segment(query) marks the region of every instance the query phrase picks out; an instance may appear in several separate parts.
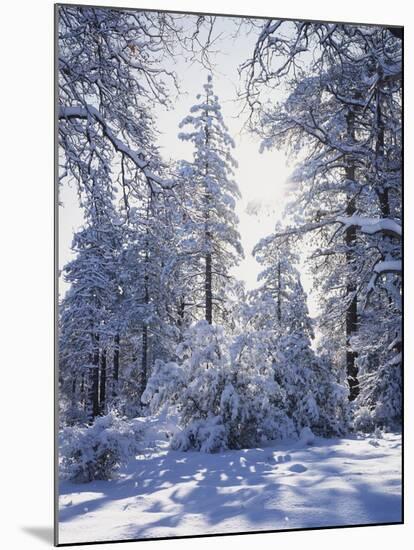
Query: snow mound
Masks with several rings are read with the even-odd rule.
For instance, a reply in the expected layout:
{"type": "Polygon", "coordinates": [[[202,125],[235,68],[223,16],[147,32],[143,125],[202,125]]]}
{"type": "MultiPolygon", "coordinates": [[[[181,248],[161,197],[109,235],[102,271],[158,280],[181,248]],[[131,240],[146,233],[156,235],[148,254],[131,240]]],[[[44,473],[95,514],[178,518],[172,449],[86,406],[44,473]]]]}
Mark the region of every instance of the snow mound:
{"type": "Polygon", "coordinates": [[[305,427],[301,430],[299,438],[301,442],[305,445],[312,445],[315,441],[315,436],[312,431],[309,427],[305,427]]]}

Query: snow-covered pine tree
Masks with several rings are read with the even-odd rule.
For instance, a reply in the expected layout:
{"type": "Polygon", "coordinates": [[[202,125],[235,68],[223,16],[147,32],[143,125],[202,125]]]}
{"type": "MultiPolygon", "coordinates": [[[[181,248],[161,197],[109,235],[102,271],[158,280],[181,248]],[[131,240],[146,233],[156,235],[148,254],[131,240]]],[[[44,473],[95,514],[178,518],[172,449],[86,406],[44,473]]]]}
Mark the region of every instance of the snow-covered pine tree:
{"type": "Polygon", "coordinates": [[[232,178],[237,164],[231,154],[234,143],[224,122],[218,98],[214,93],[211,74],[209,75],[202,94],[196,97],[200,101],[191,108],[191,113],[181,122],[180,127],[191,127],[188,131],[179,134],[180,139],[190,142],[195,147],[192,163],[184,163],[181,171],[182,185],[184,187],[186,216],[185,225],[187,233],[184,239],[185,253],[192,265],[192,292],[202,300],[205,319],[211,324],[214,320],[222,320],[225,314],[226,289],[231,279],[230,270],[244,256],[237,227],[238,219],[235,213],[236,200],[240,197],[238,186],[232,178]]]}
{"type": "Polygon", "coordinates": [[[395,278],[384,277],[382,284],[376,285],[371,294],[369,300],[361,314],[361,328],[357,338],[351,343],[358,352],[358,366],[360,373],[360,381],[361,391],[355,403],[355,422],[356,428],[366,431],[371,431],[378,427],[385,429],[397,430],[401,428],[402,416],[402,374],[401,370],[402,356],[401,296],[399,288],[394,286],[395,278]],[[389,298],[392,293],[394,298],[389,298]]]}
{"type": "MultiPolygon", "coordinates": [[[[173,313],[176,305],[176,295],[171,265],[176,262],[173,218],[175,212],[171,205],[172,198],[164,194],[155,195],[150,192],[141,197],[140,203],[130,211],[122,258],[123,299],[121,316],[123,329],[124,352],[121,357],[123,368],[121,391],[122,401],[128,410],[139,412],[141,408],[140,398],[145,388],[155,360],[170,360],[179,339],[178,317],[173,313]]],[[[144,193],[149,188],[143,187],[144,193]]]]}
{"type": "Polygon", "coordinates": [[[250,322],[245,326],[252,325],[258,333],[262,355],[271,357],[275,380],[283,393],[283,407],[287,415],[293,422],[298,433],[306,426],[325,436],[343,432],[346,427],[344,413],[346,406],[344,398],[345,390],[338,382],[332,371],[332,366],[320,360],[312,348],[311,342],[314,338],[313,323],[309,315],[306,294],[302,286],[298,269],[299,257],[293,250],[288,238],[281,242],[274,237],[283,231],[278,223],[275,233],[259,242],[254,249],[255,256],[264,269],[259,275],[260,287],[250,292],[249,311],[250,322]]]}
{"type": "Polygon", "coordinates": [[[59,307],[60,395],[65,397],[67,410],[62,412],[64,421],[71,422],[81,419],[92,420],[106,409],[108,378],[108,354],[113,342],[112,321],[119,292],[117,271],[119,267],[118,261],[120,252],[120,235],[116,216],[112,207],[112,189],[100,170],[96,169],[88,185],[89,193],[84,200],[85,224],[74,236],[72,249],[76,257],[63,267],[64,276],[70,287],[59,307]]]}

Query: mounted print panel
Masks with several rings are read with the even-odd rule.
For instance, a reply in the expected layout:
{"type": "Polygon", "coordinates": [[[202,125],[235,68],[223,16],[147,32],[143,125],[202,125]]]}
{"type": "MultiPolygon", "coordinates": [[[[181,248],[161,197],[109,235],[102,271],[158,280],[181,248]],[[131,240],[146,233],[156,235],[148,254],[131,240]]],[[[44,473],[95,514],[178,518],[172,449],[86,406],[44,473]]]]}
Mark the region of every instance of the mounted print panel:
{"type": "Polygon", "coordinates": [[[59,4],[56,8],[56,164],[58,259],[56,402],[56,544],[70,544],[402,523],[402,27],[127,9],[59,4]]]}

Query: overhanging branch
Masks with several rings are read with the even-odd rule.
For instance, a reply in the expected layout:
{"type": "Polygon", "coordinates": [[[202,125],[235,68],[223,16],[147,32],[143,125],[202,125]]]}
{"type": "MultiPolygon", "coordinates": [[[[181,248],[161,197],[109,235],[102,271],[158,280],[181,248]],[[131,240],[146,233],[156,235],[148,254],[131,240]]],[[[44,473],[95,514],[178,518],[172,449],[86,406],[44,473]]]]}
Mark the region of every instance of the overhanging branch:
{"type": "Polygon", "coordinates": [[[137,168],[143,172],[150,184],[154,183],[165,189],[170,189],[174,186],[173,182],[161,178],[152,172],[148,167],[148,162],[142,159],[137,152],[132,150],[127,144],[118,138],[106,122],[103,117],[95,107],[88,105],[86,106],[61,106],[59,110],[59,119],[83,119],[87,120],[93,118],[101,127],[104,135],[111,143],[116,151],[126,156],[135,164],[137,168]]]}

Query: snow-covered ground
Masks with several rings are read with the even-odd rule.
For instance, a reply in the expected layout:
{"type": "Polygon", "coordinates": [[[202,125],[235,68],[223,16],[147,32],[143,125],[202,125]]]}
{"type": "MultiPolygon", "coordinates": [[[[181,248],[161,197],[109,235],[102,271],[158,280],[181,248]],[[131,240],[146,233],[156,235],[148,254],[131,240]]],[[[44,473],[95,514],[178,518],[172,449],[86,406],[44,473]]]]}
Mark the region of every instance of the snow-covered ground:
{"type": "Polygon", "coordinates": [[[341,439],[317,439],[311,447],[299,442],[279,443],[260,448],[211,454],[168,451],[166,441],[153,439],[153,450],[132,461],[117,480],[77,484],[63,482],[60,487],[60,515],[59,542],[63,543],[160,537],[233,532],[395,522],[401,521],[401,437],[397,434],[385,434],[381,439],[357,436],[341,439]]]}

